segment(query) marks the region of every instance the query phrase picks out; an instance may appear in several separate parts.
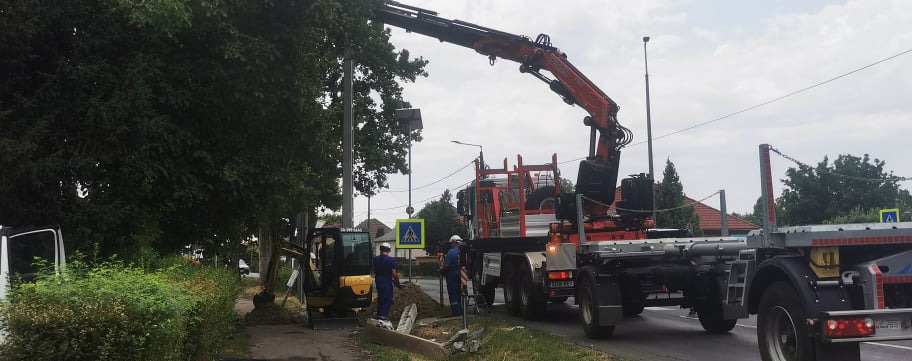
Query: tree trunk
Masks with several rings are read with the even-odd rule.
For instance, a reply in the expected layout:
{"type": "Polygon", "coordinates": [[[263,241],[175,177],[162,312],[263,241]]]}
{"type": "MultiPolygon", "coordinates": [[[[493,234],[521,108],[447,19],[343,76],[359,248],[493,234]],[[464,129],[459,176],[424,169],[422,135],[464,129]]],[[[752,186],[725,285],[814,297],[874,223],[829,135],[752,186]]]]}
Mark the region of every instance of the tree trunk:
{"type": "MultiPolygon", "coordinates": [[[[270,277],[269,262],[275,251],[275,242],[271,222],[268,220],[260,220],[258,245],[260,257],[258,261],[259,267],[259,282],[262,286],[266,282],[274,282],[274,280],[270,280],[266,277],[270,277]]],[[[274,278],[274,274],[270,276],[274,278]]],[[[273,285],[269,285],[270,289],[273,285]]]]}

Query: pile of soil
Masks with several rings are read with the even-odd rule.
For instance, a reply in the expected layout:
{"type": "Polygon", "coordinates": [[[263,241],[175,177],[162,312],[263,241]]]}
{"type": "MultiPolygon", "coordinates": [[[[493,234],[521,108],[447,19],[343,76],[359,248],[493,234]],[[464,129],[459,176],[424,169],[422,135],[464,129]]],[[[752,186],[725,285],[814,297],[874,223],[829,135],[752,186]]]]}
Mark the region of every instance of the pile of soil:
{"type": "MultiPolygon", "coordinates": [[[[448,306],[446,307],[441,306],[438,301],[427,294],[416,284],[406,283],[402,289],[394,288],[393,303],[389,315],[390,321],[395,325],[398,321],[405,307],[412,303],[416,304],[417,310],[417,319],[436,317],[446,317],[450,316],[450,310],[448,306]]],[[[358,314],[358,318],[359,322],[362,326],[366,324],[367,318],[376,318],[377,304],[376,299],[369,307],[361,310],[358,314]]]]}
{"type": "Polygon", "coordinates": [[[279,304],[273,303],[265,303],[256,307],[244,316],[244,320],[247,325],[271,325],[295,323],[302,323],[306,322],[306,316],[302,314],[294,314],[283,308],[279,304]]]}

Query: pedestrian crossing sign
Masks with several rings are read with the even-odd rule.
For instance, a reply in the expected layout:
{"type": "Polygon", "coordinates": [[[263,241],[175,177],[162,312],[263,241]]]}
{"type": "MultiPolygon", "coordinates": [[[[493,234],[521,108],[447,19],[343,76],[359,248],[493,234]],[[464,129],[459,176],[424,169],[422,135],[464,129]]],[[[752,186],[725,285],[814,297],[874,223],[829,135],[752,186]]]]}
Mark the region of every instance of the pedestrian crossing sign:
{"type": "Polygon", "coordinates": [[[900,222],[899,217],[899,209],[893,208],[895,209],[884,209],[880,210],[880,223],[896,223],[900,222]]]}
{"type": "Polygon", "coordinates": [[[424,219],[400,219],[396,221],[396,248],[401,249],[421,249],[425,248],[425,234],[424,219]]]}

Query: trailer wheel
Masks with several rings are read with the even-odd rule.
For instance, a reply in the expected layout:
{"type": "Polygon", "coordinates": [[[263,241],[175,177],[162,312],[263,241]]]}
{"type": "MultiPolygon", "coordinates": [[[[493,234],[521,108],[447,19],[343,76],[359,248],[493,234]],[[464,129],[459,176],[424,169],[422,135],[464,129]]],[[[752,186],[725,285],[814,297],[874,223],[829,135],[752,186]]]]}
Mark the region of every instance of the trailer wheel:
{"type": "Polygon", "coordinates": [[[536,210],[555,209],[555,186],[543,186],[534,190],[527,198],[525,205],[525,210],[536,210]]]}
{"type": "Polygon", "coordinates": [[[502,268],[503,284],[503,290],[506,309],[508,314],[515,316],[519,315],[519,307],[517,297],[516,282],[514,274],[515,274],[515,268],[510,264],[505,264],[506,267],[502,268]]]}
{"type": "Polygon", "coordinates": [[[541,318],[544,314],[546,309],[546,303],[541,290],[533,281],[530,268],[524,264],[520,266],[519,291],[519,303],[521,315],[527,320],[533,320],[541,318]]]}
{"type": "Polygon", "coordinates": [[[758,330],[757,335],[762,361],[795,361],[812,359],[813,340],[803,329],[801,325],[802,320],[806,319],[806,313],[801,305],[795,290],[787,282],[776,282],[767,288],[763,294],[760,302],[757,322],[758,330]]]}
{"type": "Polygon", "coordinates": [[[733,319],[729,320],[723,319],[722,304],[709,304],[698,308],[697,313],[701,326],[707,331],[711,333],[727,333],[733,329],[737,323],[737,319],[733,319]]]}
{"type": "Polygon", "coordinates": [[[596,296],[596,286],[593,280],[589,277],[584,277],[581,281],[579,292],[579,302],[580,316],[584,331],[588,337],[594,339],[611,337],[616,326],[603,326],[598,324],[598,304],[596,296]]]}
{"type": "Polygon", "coordinates": [[[568,297],[554,297],[550,299],[550,302],[554,304],[565,304],[568,299],[568,297]]]}

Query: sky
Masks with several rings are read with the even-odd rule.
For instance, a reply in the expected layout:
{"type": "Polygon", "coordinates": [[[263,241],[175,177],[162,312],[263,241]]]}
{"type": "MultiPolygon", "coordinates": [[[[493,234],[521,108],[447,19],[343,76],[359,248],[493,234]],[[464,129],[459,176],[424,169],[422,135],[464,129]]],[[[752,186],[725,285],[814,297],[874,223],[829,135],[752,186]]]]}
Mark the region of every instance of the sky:
{"type": "MultiPolygon", "coordinates": [[[[883,160],[887,170],[901,177],[912,177],[912,166],[907,149],[912,138],[912,0],[826,0],[709,1],[655,0],[628,1],[582,0],[577,1],[499,0],[451,1],[407,0],[402,2],[437,12],[441,16],[533,38],[544,32],[575,66],[620,106],[619,122],[633,132],[633,142],[621,151],[620,176],[649,172],[644,59],[648,61],[654,170],[659,181],[667,161],[673,162],[687,196],[720,209],[718,190],[725,190],[728,212],[749,213],[761,193],[758,145],[766,143],[802,163],[813,164],[845,154],[883,160]],[[648,60],[644,58],[643,36],[651,37],[646,49],[648,60]]],[[[515,163],[519,153],[526,163],[544,164],[556,152],[562,175],[575,182],[578,159],[587,155],[589,131],[582,123],[586,110],[567,105],[542,82],[518,71],[518,64],[500,59],[491,67],[486,57],[466,48],[392,27],[392,45],[428,60],[428,77],[404,85],[404,98],[423,113],[422,141],[412,146],[411,204],[417,211],[448,189],[454,193],[475,176],[471,164],[480,148],[455,144],[451,140],[481,145],[488,164],[515,163]]],[[[407,219],[409,176],[393,173],[389,187],[370,199],[370,216],[393,228],[397,219],[407,219]]],[[[775,195],[781,195],[786,169],[797,165],[775,154],[771,158],[775,195]]],[[[368,217],[368,199],[359,195],[354,202],[354,224],[368,217]]],[[[899,183],[903,189],[912,189],[912,181],[899,183]]]]}

